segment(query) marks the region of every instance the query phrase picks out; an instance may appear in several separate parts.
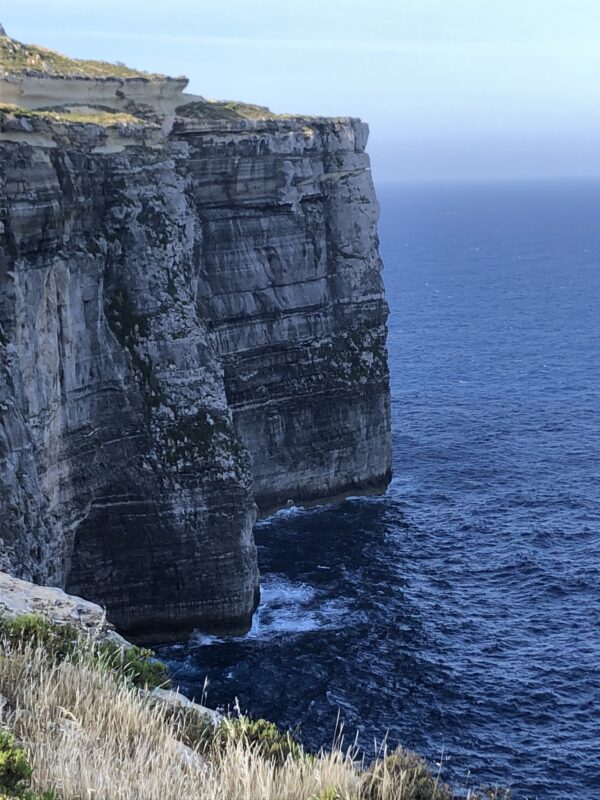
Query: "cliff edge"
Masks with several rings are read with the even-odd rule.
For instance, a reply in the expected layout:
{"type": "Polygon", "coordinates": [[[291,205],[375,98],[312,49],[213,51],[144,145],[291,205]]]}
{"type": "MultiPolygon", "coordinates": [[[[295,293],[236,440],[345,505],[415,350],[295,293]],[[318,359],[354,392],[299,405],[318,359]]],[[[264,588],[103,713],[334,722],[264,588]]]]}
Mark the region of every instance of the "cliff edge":
{"type": "Polygon", "coordinates": [[[391,471],[390,408],[386,344],[387,317],[376,228],[378,209],[366,154],[367,126],[358,120],[278,116],[259,106],[211,101],[184,93],[186,79],[151,75],[100,62],[80,62],[0,35],[0,567],[21,578],[58,585],[107,607],[110,619],[125,632],[156,634],[194,627],[238,630],[248,626],[258,598],[258,574],[252,530],[257,506],[266,510],[285,504],[386,487],[391,471]]]}

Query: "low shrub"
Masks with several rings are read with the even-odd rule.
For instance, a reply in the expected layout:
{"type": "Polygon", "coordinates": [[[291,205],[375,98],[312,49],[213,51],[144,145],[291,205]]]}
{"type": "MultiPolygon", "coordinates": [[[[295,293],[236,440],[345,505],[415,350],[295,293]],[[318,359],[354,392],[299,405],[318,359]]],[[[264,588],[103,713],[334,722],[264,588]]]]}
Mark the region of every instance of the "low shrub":
{"type": "Polygon", "coordinates": [[[51,789],[38,794],[30,788],[33,769],[27,759],[25,751],[16,744],[14,736],[5,731],[0,729],[0,800],[57,800],[55,793],[51,789]]]}
{"type": "Polygon", "coordinates": [[[75,627],[69,624],[58,625],[51,622],[41,614],[27,613],[12,617],[0,617],[0,638],[11,645],[17,647],[27,644],[43,647],[52,658],[63,659],[75,652],[79,636],[78,632],[75,627]]]}
{"type": "Polygon", "coordinates": [[[467,800],[510,800],[511,793],[509,789],[497,787],[481,786],[477,791],[469,790],[467,797],[467,800]]]}
{"type": "Polygon", "coordinates": [[[395,752],[382,759],[376,761],[364,775],[361,791],[361,800],[391,800],[400,796],[403,800],[452,800],[452,791],[432,774],[424,760],[412,752],[399,748],[395,752]]]}
{"type": "Polygon", "coordinates": [[[3,791],[17,795],[26,789],[29,784],[32,772],[32,769],[27,760],[25,752],[16,746],[14,737],[5,731],[0,731],[0,787],[3,791]]]}
{"type": "Polygon", "coordinates": [[[137,687],[151,689],[170,685],[167,669],[164,664],[154,659],[154,654],[152,650],[135,646],[123,647],[114,641],[107,641],[97,647],[96,656],[100,663],[111,671],[120,675],[137,687]]]}
{"type": "Polygon", "coordinates": [[[176,733],[178,739],[185,745],[206,755],[214,745],[216,725],[199,711],[193,708],[162,705],[165,718],[176,733]]]}
{"type": "Polygon", "coordinates": [[[294,738],[290,732],[282,732],[275,724],[263,719],[254,720],[244,715],[225,717],[217,728],[212,733],[213,747],[224,749],[232,742],[240,742],[264,759],[280,766],[289,759],[299,760],[307,757],[303,748],[294,738]]]}
{"type": "Polygon", "coordinates": [[[90,637],[85,637],[71,624],[57,624],[38,614],[29,613],[10,618],[0,617],[0,639],[13,647],[20,648],[26,645],[43,648],[51,659],[60,662],[66,659],[81,663],[92,660],[135,686],[150,689],[169,685],[168,673],[165,665],[155,660],[151,650],[132,645],[125,647],[114,641],[99,642],[90,637]]]}

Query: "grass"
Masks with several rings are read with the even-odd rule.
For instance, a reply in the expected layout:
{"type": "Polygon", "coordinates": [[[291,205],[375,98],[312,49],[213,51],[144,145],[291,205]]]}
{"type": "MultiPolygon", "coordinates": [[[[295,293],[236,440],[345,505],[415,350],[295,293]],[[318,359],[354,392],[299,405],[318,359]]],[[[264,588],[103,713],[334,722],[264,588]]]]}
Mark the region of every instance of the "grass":
{"type": "Polygon", "coordinates": [[[94,124],[106,127],[125,124],[147,124],[144,120],[128,113],[105,111],[99,111],[95,113],[81,113],[68,111],[34,110],[22,108],[12,104],[0,104],[0,113],[11,114],[22,117],[46,119],[52,122],[71,124],[94,124]]]}
{"type": "Polygon", "coordinates": [[[176,109],[176,113],[186,117],[213,120],[229,120],[252,119],[256,120],[269,119],[281,119],[285,117],[272,112],[267,108],[262,106],[233,101],[203,100],[205,101],[197,101],[180,106],[176,109]]]}
{"type": "Polygon", "coordinates": [[[0,796],[37,800],[79,800],[96,797],[105,800],[261,800],[450,800],[452,794],[417,756],[400,750],[365,769],[353,748],[345,752],[340,745],[317,755],[308,754],[292,736],[265,721],[238,717],[226,718],[216,728],[194,709],[172,707],[141,691],[117,659],[101,659],[86,637],[76,637],[32,615],[13,621],[3,621],[0,637],[0,691],[3,701],[0,724],[0,796]]]}
{"type": "Polygon", "coordinates": [[[0,36],[0,70],[13,74],[33,73],[54,76],[98,78],[116,78],[120,79],[143,78],[147,80],[163,80],[164,76],[132,69],[124,65],[95,60],[86,60],[74,59],[56,52],[37,45],[30,45],[21,43],[6,36],[0,36]]]}
{"type": "Polygon", "coordinates": [[[123,647],[111,640],[101,640],[90,637],[85,638],[70,624],[59,625],[51,623],[47,618],[37,614],[23,614],[12,618],[0,616],[0,639],[3,643],[3,647],[17,652],[25,646],[41,648],[48,658],[59,664],[67,660],[73,663],[93,664],[99,669],[109,672],[114,676],[135,687],[150,689],[169,685],[168,675],[164,665],[154,659],[152,650],[133,646],[123,647]]]}
{"type": "MultiPolygon", "coordinates": [[[[183,117],[218,121],[229,120],[272,120],[313,123],[324,122],[333,122],[347,119],[343,117],[322,117],[317,115],[305,114],[275,113],[267,107],[238,101],[227,101],[210,99],[198,100],[176,107],[176,113],[183,117]]],[[[308,124],[304,129],[307,134],[312,133],[308,124]]]]}

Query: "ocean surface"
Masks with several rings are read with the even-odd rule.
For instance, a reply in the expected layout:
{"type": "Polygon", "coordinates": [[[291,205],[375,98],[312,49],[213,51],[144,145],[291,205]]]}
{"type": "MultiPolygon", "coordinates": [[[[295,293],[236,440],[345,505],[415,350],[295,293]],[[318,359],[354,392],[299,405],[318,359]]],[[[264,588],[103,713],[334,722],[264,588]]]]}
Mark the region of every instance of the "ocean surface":
{"type": "Polygon", "coordinates": [[[387,733],[389,746],[401,743],[441,765],[444,778],[474,787],[483,782],[513,787],[513,798],[600,798],[600,183],[543,182],[379,187],[381,252],[390,307],[389,346],[393,408],[394,479],[385,497],[353,498],[336,505],[283,511],[258,524],[256,531],[262,577],[262,601],[251,632],[239,639],[197,638],[160,650],[183,691],[200,699],[206,679],[208,704],[233,705],[295,729],[311,749],[331,744],[339,715],[349,744],[354,737],[371,754],[387,733]]]}

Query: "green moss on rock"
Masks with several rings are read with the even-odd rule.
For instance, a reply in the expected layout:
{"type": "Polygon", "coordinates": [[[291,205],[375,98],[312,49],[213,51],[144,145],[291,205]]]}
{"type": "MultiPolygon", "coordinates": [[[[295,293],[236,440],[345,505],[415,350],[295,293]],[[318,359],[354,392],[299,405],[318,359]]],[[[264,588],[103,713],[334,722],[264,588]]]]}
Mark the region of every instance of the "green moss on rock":
{"type": "Polygon", "coordinates": [[[112,295],[108,301],[106,307],[107,318],[114,333],[121,345],[129,350],[133,365],[140,378],[140,387],[145,410],[149,413],[164,402],[164,395],[160,382],[155,373],[151,360],[147,357],[143,357],[136,346],[142,339],[147,339],[150,334],[150,317],[136,311],[130,296],[125,288],[118,288],[112,295]]]}
{"type": "Polygon", "coordinates": [[[168,458],[174,463],[180,461],[196,461],[209,456],[214,459],[219,449],[232,454],[238,459],[246,458],[247,454],[238,434],[226,416],[218,416],[205,409],[195,414],[180,417],[174,424],[170,425],[167,434],[169,449],[168,458]]]}

